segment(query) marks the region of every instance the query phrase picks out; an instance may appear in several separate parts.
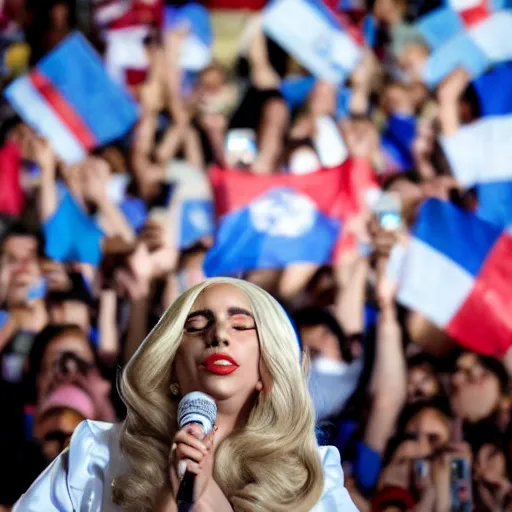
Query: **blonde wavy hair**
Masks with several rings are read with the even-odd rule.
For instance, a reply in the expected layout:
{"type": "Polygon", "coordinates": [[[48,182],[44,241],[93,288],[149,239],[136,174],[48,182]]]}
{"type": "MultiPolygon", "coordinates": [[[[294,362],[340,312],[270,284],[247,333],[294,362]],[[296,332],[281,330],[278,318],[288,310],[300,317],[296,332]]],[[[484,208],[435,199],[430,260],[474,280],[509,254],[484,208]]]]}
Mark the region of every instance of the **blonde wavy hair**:
{"type": "Polygon", "coordinates": [[[323,487],[323,475],[314,428],[314,411],[306,384],[306,372],[299,362],[299,349],[295,333],[283,309],[266,291],[245,281],[228,278],[215,278],[206,281],[186,291],[171,305],[128,363],[122,375],[121,393],[128,412],[121,429],[120,446],[130,468],[126,474],[116,478],[113,493],[114,502],[130,511],[153,511],[160,490],[168,483],[168,459],[171,444],[177,428],[177,403],[169,391],[174,378],[172,371],[174,357],[181,342],[185,320],[198,296],[208,287],[218,284],[230,284],[242,290],[249,299],[257,327],[262,361],[272,380],[271,389],[262,392],[254,405],[246,425],[226,438],[216,449],[213,477],[237,512],[252,511],[299,512],[311,510],[320,498],[323,487]]]}

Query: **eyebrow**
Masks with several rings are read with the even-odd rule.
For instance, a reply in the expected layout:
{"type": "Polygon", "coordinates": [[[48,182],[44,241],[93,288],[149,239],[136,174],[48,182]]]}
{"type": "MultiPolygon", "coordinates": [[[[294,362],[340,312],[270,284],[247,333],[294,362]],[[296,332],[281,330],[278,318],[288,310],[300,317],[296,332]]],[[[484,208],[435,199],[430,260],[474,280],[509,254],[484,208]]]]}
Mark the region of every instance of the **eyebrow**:
{"type": "MultiPolygon", "coordinates": [[[[187,317],[186,321],[187,321],[195,317],[202,316],[210,320],[214,320],[215,316],[211,309],[202,309],[190,313],[187,317]]],[[[229,317],[240,315],[248,316],[254,320],[253,314],[249,311],[243,308],[239,307],[230,307],[227,311],[229,317]]]]}

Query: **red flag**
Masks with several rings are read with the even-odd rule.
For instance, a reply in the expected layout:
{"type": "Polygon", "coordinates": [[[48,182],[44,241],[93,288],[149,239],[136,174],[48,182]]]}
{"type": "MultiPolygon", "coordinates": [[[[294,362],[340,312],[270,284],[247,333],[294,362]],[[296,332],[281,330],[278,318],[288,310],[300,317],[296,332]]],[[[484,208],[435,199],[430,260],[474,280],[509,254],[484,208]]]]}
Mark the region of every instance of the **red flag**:
{"type": "Polygon", "coordinates": [[[24,201],[24,197],[20,181],[21,153],[17,144],[13,141],[8,141],[0,150],[0,212],[6,214],[15,215],[19,215],[23,209],[24,201]]]}

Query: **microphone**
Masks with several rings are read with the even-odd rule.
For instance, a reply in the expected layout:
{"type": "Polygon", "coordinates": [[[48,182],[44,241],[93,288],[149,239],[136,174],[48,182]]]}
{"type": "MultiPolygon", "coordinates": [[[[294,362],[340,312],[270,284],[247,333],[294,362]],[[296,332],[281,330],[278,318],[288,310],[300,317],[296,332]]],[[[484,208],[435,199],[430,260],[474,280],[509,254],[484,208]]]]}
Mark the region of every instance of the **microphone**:
{"type": "MultiPolygon", "coordinates": [[[[180,402],[178,408],[178,428],[181,429],[187,425],[192,423],[197,424],[201,427],[205,436],[209,434],[213,428],[217,413],[217,407],[215,401],[209,396],[201,392],[195,391],[184,396],[180,402]]],[[[178,512],[185,512],[191,509],[194,502],[194,492],[195,474],[187,471],[180,485],[177,497],[178,512]]]]}

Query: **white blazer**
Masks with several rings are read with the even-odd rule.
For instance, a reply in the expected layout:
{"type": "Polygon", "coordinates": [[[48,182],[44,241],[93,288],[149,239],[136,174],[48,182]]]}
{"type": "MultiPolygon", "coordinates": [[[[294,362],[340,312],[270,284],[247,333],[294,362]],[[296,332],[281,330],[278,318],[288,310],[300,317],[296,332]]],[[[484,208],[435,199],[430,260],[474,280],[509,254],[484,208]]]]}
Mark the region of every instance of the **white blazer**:
{"type": "MultiPolygon", "coordinates": [[[[126,471],[126,463],[120,452],[119,442],[120,424],[112,424],[87,420],[81,423],[75,430],[68,449],[58,456],[38,478],[14,506],[13,512],[120,512],[121,508],[112,502],[111,491],[111,483],[113,479],[126,471]]],[[[335,447],[320,447],[320,455],[324,471],[325,481],[324,490],[320,500],[311,512],[358,512],[345,488],[339,453],[335,447]]]]}

